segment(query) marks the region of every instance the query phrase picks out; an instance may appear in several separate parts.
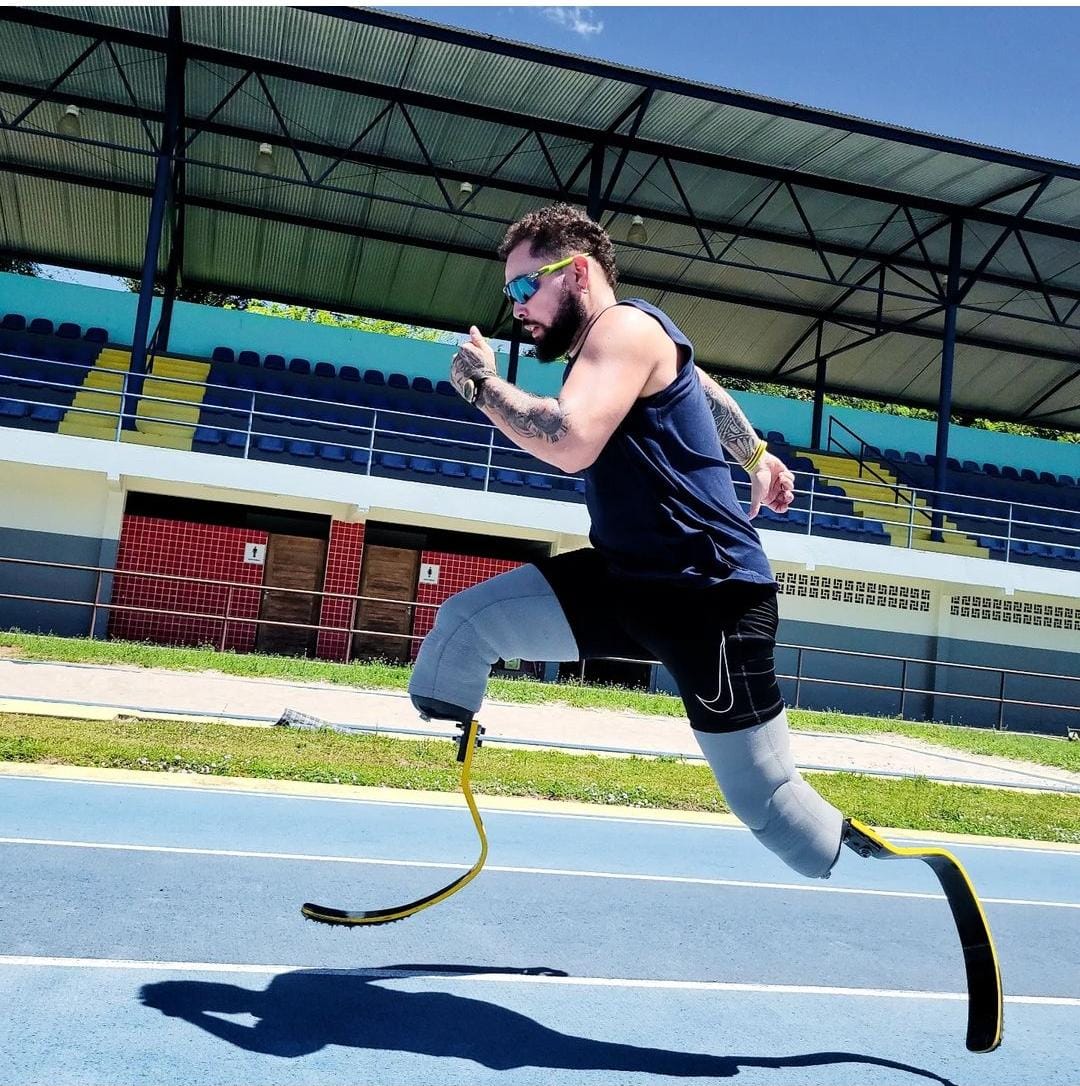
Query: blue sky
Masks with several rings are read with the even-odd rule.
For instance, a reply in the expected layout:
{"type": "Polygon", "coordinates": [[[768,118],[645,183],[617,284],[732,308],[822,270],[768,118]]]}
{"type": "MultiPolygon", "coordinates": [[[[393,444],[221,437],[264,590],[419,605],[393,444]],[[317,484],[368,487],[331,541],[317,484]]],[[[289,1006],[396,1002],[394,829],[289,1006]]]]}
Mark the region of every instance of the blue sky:
{"type": "Polygon", "coordinates": [[[613,62],[1072,163],[1080,162],[1080,8],[960,7],[543,7],[539,6],[435,7],[394,6],[388,10],[564,51],[602,58],[613,62]]]}

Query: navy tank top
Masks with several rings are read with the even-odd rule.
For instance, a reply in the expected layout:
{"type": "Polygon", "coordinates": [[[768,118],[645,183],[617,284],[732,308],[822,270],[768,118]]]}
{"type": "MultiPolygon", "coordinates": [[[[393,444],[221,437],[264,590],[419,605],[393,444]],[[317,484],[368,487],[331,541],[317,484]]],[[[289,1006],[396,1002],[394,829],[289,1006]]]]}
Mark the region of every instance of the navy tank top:
{"type": "MultiPolygon", "coordinates": [[[[586,503],[591,519],[590,543],[607,559],[614,573],[635,578],[703,586],[735,581],[762,584],[776,584],[758,536],[737,499],[716,425],[695,367],[692,345],[664,312],[642,299],[628,299],[617,304],[631,305],[656,319],[680,350],[680,367],[674,380],[660,392],[637,400],[594,462],[584,473],[586,503]]],[[[563,380],[570,374],[576,359],[568,364],[563,380]]]]}

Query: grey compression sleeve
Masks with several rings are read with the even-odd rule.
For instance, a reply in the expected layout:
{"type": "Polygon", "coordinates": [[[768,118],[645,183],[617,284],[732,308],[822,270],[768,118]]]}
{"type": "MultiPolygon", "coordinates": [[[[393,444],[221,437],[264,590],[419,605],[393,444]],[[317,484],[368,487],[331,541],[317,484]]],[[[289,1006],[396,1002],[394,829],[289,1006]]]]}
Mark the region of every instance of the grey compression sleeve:
{"type": "Polygon", "coordinates": [[[459,707],[473,715],[480,708],[492,664],[501,658],[541,661],[573,661],[579,659],[578,646],[558,600],[546,579],[533,564],[526,564],[512,571],[489,579],[452,597],[439,608],[435,625],[423,642],[409,684],[409,694],[422,712],[433,702],[459,707]]]}
{"type": "Polygon", "coordinates": [[[843,830],[843,814],[821,797],[799,774],[791,754],[786,714],[783,710],[779,715],[759,725],[728,733],[693,732],[733,813],[748,826],[758,840],[798,873],[811,877],[827,878],[838,856],[843,830]]]}

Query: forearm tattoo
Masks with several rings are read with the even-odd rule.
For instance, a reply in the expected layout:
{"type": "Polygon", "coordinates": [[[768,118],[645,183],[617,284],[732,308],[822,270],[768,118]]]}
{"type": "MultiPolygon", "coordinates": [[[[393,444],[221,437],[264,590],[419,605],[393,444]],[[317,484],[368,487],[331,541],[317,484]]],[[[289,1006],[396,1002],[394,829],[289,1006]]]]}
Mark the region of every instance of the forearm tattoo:
{"type": "Polygon", "coordinates": [[[568,430],[568,416],[557,399],[537,397],[497,381],[487,381],[482,389],[482,407],[502,417],[513,431],[524,438],[544,440],[550,444],[556,444],[567,436],[568,430]]]}
{"type": "Polygon", "coordinates": [[[753,428],[733,398],[719,386],[709,380],[702,383],[711,412],[714,418],[721,443],[737,460],[740,464],[748,461],[757,448],[759,440],[753,428]]]}

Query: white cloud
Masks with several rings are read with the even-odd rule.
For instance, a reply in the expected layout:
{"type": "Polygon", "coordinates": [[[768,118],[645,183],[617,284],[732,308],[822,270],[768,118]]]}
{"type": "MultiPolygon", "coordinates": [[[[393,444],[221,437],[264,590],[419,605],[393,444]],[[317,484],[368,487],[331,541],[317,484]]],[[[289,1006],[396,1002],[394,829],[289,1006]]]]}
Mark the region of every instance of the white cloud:
{"type": "Polygon", "coordinates": [[[584,37],[600,33],[603,29],[604,23],[594,18],[592,8],[582,7],[548,7],[541,10],[543,15],[553,22],[567,29],[584,37]]]}

